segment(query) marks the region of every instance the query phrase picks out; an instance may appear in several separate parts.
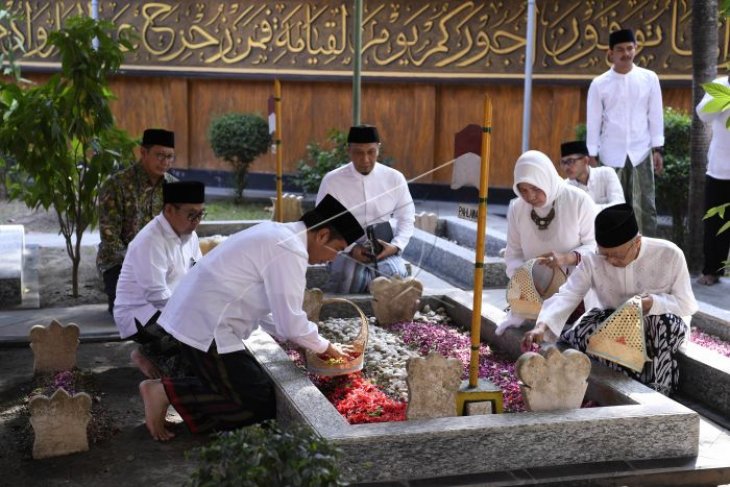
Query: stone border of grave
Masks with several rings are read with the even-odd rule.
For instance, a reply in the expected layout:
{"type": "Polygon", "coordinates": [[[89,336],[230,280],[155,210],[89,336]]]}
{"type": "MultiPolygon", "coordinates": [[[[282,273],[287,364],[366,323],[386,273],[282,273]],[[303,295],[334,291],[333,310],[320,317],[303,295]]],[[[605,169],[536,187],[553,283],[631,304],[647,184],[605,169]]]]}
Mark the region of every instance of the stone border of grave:
{"type": "MultiPolygon", "coordinates": [[[[468,290],[473,285],[469,280],[473,275],[474,255],[472,250],[476,244],[476,229],[464,221],[454,217],[441,217],[437,223],[436,235],[416,230],[405,253],[406,258],[412,261],[421,258],[420,267],[468,290]],[[457,241],[458,245],[451,241],[457,241]]],[[[679,358],[680,370],[680,392],[703,404],[726,418],[730,417],[730,359],[708,351],[689,342],[687,349],[680,352],[679,358]]],[[[691,324],[706,332],[730,341],[730,328],[722,318],[699,310],[693,317],[691,324]]],[[[484,284],[485,288],[499,288],[507,285],[508,281],[504,272],[504,262],[502,258],[487,257],[485,264],[485,273],[484,284]]],[[[487,253],[491,245],[492,251],[504,242],[495,238],[491,244],[489,235],[484,248],[487,253]]],[[[717,314],[725,315],[723,310],[717,310],[717,314]]]]}
{"type": "MultiPolygon", "coordinates": [[[[690,457],[698,455],[699,416],[689,409],[620,374],[601,366],[594,366],[590,378],[587,397],[605,406],[559,412],[506,414],[443,418],[393,423],[349,425],[275,342],[262,333],[255,333],[245,343],[274,380],[276,386],[278,419],[285,422],[303,422],[344,450],[344,464],[355,474],[358,481],[380,481],[427,478],[584,463],[690,457]]],[[[471,296],[463,291],[453,295],[424,297],[422,303],[433,307],[444,306],[455,324],[468,327],[471,317],[471,296]]],[[[508,330],[497,345],[513,357],[519,356],[518,330],[508,330]]],[[[493,344],[495,321],[482,316],[482,336],[493,344]]],[[[369,314],[368,297],[348,295],[369,314]]],[[[345,310],[328,309],[329,313],[348,315],[345,310]]]]}

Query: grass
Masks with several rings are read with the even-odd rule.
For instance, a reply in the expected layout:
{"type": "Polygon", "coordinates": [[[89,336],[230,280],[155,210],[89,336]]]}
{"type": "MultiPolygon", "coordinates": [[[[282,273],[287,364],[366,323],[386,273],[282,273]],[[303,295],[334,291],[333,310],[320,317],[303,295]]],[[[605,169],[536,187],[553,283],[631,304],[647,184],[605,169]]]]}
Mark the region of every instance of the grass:
{"type": "Polygon", "coordinates": [[[230,200],[213,200],[206,203],[207,214],[205,220],[209,221],[224,220],[252,220],[271,219],[272,213],[265,208],[271,206],[261,202],[245,202],[239,205],[230,200]]]}

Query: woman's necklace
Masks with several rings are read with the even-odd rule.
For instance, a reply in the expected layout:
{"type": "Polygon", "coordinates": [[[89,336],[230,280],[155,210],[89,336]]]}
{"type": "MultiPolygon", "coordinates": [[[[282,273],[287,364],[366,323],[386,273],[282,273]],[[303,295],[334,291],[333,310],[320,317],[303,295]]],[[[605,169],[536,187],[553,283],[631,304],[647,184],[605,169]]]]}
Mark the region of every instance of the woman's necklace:
{"type": "Polygon", "coordinates": [[[553,219],[554,219],[555,215],[554,202],[550,211],[546,217],[542,217],[538,216],[533,207],[531,211],[531,218],[537,226],[539,230],[546,230],[549,226],[553,219]]]}

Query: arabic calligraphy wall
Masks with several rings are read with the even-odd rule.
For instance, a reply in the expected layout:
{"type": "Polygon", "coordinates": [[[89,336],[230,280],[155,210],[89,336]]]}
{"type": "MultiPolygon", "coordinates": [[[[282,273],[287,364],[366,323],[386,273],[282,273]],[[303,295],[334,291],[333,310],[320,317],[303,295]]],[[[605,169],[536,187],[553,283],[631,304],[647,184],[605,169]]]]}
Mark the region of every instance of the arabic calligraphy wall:
{"type": "MultiPolygon", "coordinates": [[[[120,126],[137,135],[147,126],[164,126],[175,130],[183,144],[178,148],[180,168],[228,169],[212,154],[205,134],[212,117],[228,111],[252,111],[264,114],[274,75],[283,81],[283,128],[285,171],[292,172],[309,142],[323,139],[333,126],[344,130],[350,125],[352,51],[350,2],[328,0],[302,1],[195,2],[191,1],[129,2],[100,0],[100,16],[138,34],[137,50],[128,54],[124,74],[113,81],[113,89],[119,99],[114,108],[120,126]]],[[[481,99],[488,91],[494,102],[492,186],[511,187],[512,166],[520,150],[525,35],[524,2],[520,0],[439,2],[367,0],[363,23],[363,121],[378,125],[384,135],[386,151],[410,179],[453,158],[453,134],[468,123],[481,123],[481,99]]],[[[539,1],[534,70],[537,78],[533,100],[531,146],[556,157],[560,141],[572,138],[575,125],[584,119],[586,89],[591,78],[609,67],[605,52],[609,30],[620,27],[635,27],[641,46],[636,62],[658,72],[664,83],[665,104],[686,110],[690,109],[688,82],[691,71],[689,2],[679,0],[574,2],[570,0],[539,1]]],[[[25,17],[11,28],[22,37],[25,49],[24,66],[47,71],[57,68],[57,54],[45,44],[49,33],[70,16],[83,13],[87,3],[75,1],[26,1],[10,3],[25,17]]],[[[728,62],[729,29],[722,25],[719,62],[728,62]]],[[[274,172],[274,158],[270,154],[255,161],[255,171],[274,172]]],[[[419,181],[447,181],[451,172],[444,169],[419,181]]]]}
{"type": "MultiPolygon", "coordinates": [[[[100,17],[113,21],[119,30],[133,30],[139,37],[136,50],[126,57],[129,69],[154,69],[232,73],[348,76],[352,68],[352,2],[331,0],[293,1],[136,1],[100,0],[100,17]]],[[[370,0],[364,2],[363,29],[363,69],[371,76],[425,78],[458,76],[479,79],[519,77],[524,70],[526,38],[525,0],[472,1],[370,0]]],[[[623,27],[634,27],[640,47],[636,62],[668,76],[687,78],[691,72],[690,30],[691,12],[688,0],[598,0],[587,2],[556,0],[538,2],[534,71],[538,77],[570,76],[586,79],[608,68],[605,53],[609,31],[623,27]]],[[[11,1],[25,19],[13,28],[23,36],[28,62],[55,62],[55,52],[46,46],[47,34],[69,16],[84,13],[85,1],[11,1]]],[[[730,25],[722,26],[720,62],[729,60],[730,25]]]]}

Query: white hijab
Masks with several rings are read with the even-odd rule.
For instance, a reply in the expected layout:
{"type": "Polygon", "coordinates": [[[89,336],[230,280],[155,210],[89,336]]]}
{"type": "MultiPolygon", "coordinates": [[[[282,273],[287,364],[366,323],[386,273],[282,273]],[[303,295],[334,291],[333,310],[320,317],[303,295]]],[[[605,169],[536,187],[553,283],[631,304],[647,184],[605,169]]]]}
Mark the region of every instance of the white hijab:
{"type": "Polygon", "coordinates": [[[559,176],[552,162],[546,154],[536,150],[529,150],[521,155],[516,162],[514,170],[514,180],[513,189],[516,195],[521,198],[517,185],[521,183],[526,183],[535,186],[544,192],[546,196],[546,201],[544,205],[535,209],[540,216],[545,216],[551,208],[553,203],[562,191],[566,184],[565,180],[559,176]]]}

